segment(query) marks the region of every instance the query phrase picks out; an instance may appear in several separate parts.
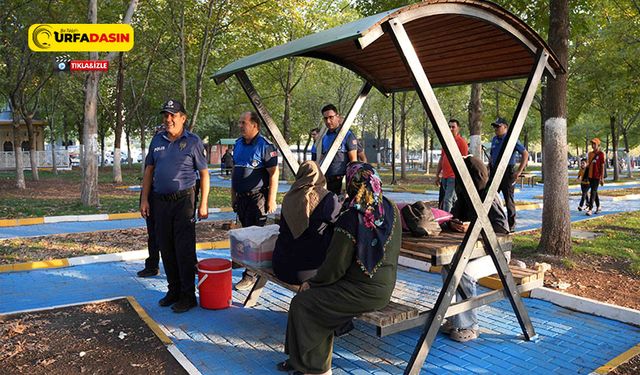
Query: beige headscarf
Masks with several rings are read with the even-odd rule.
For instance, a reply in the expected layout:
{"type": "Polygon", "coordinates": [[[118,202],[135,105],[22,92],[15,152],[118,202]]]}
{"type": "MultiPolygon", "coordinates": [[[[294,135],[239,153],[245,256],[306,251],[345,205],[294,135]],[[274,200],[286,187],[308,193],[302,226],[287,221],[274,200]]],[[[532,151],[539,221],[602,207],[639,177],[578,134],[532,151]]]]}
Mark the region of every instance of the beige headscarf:
{"type": "Polygon", "coordinates": [[[315,161],[306,161],[300,165],[299,169],[296,176],[296,180],[284,197],[282,205],[282,214],[286,221],[292,233],[294,238],[298,238],[309,226],[309,217],[328,192],[326,188],[326,180],[315,161]]]}

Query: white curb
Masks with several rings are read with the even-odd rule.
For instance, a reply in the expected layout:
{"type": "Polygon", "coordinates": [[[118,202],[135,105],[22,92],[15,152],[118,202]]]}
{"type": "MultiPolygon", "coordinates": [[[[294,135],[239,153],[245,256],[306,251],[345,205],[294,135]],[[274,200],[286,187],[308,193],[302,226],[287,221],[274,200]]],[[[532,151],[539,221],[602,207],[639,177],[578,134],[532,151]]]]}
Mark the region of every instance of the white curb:
{"type": "Polygon", "coordinates": [[[178,362],[187,372],[188,374],[193,375],[201,375],[201,373],[187,358],[176,346],[175,344],[171,344],[167,346],[168,350],[178,362]]]}
{"type": "Polygon", "coordinates": [[[56,216],[44,217],[43,221],[45,222],[43,223],[53,223],[70,222],[74,222],[78,221],[78,215],[68,215],[66,216],[56,216]]]}
{"type": "Polygon", "coordinates": [[[541,299],[572,310],[590,314],[638,326],[640,326],[640,311],[628,308],[597,301],[594,300],[557,291],[545,287],[541,287],[531,290],[531,298],[541,299]]]}
{"type": "Polygon", "coordinates": [[[145,248],[144,250],[130,251],[110,254],[92,255],[69,258],[68,261],[70,266],[84,265],[96,263],[113,262],[123,261],[138,260],[146,259],[148,256],[148,252],[145,248]]]}

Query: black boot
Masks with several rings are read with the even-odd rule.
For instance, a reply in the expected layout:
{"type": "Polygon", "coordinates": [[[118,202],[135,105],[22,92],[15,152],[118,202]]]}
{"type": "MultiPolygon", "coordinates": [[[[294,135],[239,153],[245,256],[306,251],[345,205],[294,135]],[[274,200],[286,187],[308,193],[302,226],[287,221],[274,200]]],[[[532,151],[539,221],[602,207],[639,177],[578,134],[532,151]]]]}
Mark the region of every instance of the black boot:
{"type": "Polygon", "coordinates": [[[162,307],[166,307],[170,306],[175,303],[180,299],[180,295],[179,292],[169,291],[163,298],[159,300],[158,304],[162,307]]]}
{"type": "Polygon", "coordinates": [[[182,313],[187,311],[196,306],[197,306],[197,300],[194,294],[181,294],[178,300],[172,307],[173,312],[178,313],[182,313]]]}

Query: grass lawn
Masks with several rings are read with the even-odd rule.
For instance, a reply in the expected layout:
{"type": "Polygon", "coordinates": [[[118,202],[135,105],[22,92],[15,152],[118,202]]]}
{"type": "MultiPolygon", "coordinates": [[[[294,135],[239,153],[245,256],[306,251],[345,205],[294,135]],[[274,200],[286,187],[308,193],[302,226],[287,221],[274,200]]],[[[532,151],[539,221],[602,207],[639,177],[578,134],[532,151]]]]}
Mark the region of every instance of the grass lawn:
{"type": "MultiPolygon", "coordinates": [[[[7,219],[65,215],[137,212],[139,205],[139,192],[118,188],[125,186],[141,184],[139,164],[131,168],[124,167],[122,171],[123,177],[123,184],[116,184],[112,182],[112,167],[99,168],[99,187],[100,207],[84,207],[80,201],[80,191],[81,173],[78,168],[71,171],[60,171],[58,175],[54,175],[51,171],[40,171],[40,181],[31,181],[31,172],[25,170],[25,177],[27,189],[21,191],[15,188],[15,172],[0,172],[0,219],[7,219]]],[[[209,196],[209,207],[230,207],[230,192],[229,188],[212,187],[209,196]]],[[[283,194],[278,194],[278,202],[281,203],[283,194]]]]}
{"type": "MultiPolygon", "coordinates": [[[[602,190],[598,190],[598,195],[601,196],[607,196],[616,197],[636,194],[640,194],[640,188],[620,188],[622,189],[602,190]]],[[[573,196],[581,196],[581,192],[574,192],[569,195],[573,196]]]]}
{"type": "MultiPolygon", "coordinates": [[[[640,236],[636,235],[640,232],[640,210],[613,215],[606,215],[593,219],[572,224],[572,228],[598,233],[602,235],[592,240],[572,239],[574,256],[580,256],[581,254],[597,256],[609,256],[621,260],[629,262],[629,270],[636,274],[640,275],[640,236]]],[[[514,236],[514,254],[526,257],[535,254],[540,237],[540,230],[514,236]]],[[[571,259],[566,259],[567,266],[571,266],[571,259]]]]}

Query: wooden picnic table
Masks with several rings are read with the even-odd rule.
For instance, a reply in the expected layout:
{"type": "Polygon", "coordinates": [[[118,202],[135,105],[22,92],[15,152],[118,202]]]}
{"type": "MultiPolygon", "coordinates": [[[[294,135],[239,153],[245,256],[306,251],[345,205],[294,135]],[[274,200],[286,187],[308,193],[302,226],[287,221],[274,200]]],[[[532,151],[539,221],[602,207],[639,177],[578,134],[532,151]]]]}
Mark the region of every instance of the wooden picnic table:
{"type": "MultiPolygon", "coordinates": [[[[433,266],[438,266],[450,264],[463,239],[464,233],[449,231],[442,231],[439,236],[431,237],[414,237],[407,233],[403,234],[401,249],[401,255],[411,258],[428,262],[433,266]]],[[[512,235],[497,235],[498,242],[501,246],[503,252],[510,251],[512,247],[512,235]]],[[[482,241],[477,241],[475,245],[470,259],[474,259],[486,255],[482,241]]]]}

